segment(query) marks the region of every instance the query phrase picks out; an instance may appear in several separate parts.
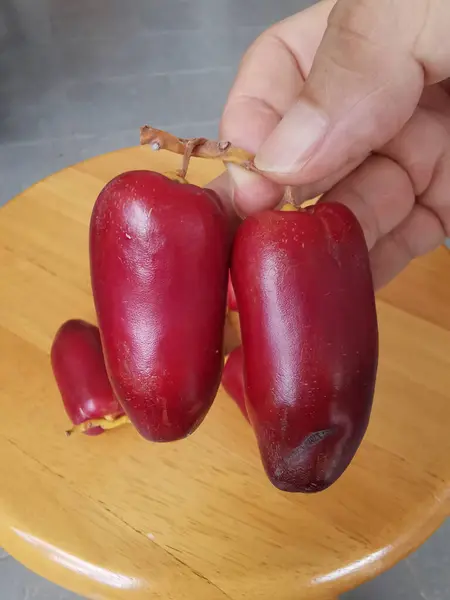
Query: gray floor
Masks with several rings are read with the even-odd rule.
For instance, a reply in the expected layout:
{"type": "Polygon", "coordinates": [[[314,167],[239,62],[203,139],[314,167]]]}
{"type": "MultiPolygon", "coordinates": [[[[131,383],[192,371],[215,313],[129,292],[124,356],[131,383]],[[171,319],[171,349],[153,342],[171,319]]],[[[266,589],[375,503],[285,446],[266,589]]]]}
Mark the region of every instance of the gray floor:
{"type": "MultiPolygon", "coordinates": [[[[57,169],[102,152],[136,144],[139,126],[147,122],[186,135],[216,136],[219,116],[240,57],[250,42],[269,24],[306,6],[309,2],[302,0],[120,0],[0,0],[0,205],[30,184],[57,169]]],[[[428,542],[413,555],[379,578],[344,596],[346,600],[450,600],[450,525],[448,521],[428,542]]],[[[0,600],[74,600],[78,597],[37,577],[0,550],[0,600]]]]}

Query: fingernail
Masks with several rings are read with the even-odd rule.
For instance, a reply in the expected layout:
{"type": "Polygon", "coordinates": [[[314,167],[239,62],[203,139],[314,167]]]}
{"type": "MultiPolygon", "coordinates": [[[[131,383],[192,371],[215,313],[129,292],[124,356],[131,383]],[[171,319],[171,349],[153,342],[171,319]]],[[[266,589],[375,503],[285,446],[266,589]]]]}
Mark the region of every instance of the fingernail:
{"type": "Polygon", "coordinates": [[[321,111],[304,101],[300,101],[288,111],[274,131],[264,143],[255,158],[255,166],[261,171],[287,174],[298,172],[312,157],[322,143],[329,128],[329,121],[321,111]]]}
{"type": "Polygon", "coordinates": [[[233,185],[233,191],[241,189],[245,189],[251,186],[253,186],[260,176],[258,174],[232,163],[227,163],[227,169],[232,181],[233,185]]]}
{"type": "Polygon", "coordinates": [[[232,203],[238,215],[242,218],[246,216],[239,207],[239,203],[235,202],[238,197],[246,196],[246,191],[253,188],[261,176],[232,163],[228,163],[226,166],[231,180],[231,197],[232,203]]]}

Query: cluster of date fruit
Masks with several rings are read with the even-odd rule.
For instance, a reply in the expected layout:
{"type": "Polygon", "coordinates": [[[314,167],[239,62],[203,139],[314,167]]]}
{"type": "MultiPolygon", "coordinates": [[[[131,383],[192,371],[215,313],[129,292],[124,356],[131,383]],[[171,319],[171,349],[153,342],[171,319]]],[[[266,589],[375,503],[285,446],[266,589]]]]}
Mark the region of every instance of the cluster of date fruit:
{"type": "Polygon", "coordinates": [[[283,491],[308,493],[322,491],[334,483],[350,465],[366,432],[372,408],[378,361],[378,331],[376,305],[367,246],[360,224],[350,210],[340,203],[319,202],[305,207],[260,211],[234,224],[216,192],[187,182],[187,172],[191,156],[232,162],[255,171],[251,155],[233,145],[199,138],[187,140],[147,126],[141,128],[141,143],[183,155],[182,168],[172,175],[148,170],[125,171],[107,183],[95,201],[90,222],[90,274],[98,327],[77,318],[61,325],[52,343],[51,358],[54,375],[73,428],[66,433],[81,432],[93,436],[130,422],[144,439],[155,442],[172,442],[188,437],[202,424],[221,385],[236,402],[254,432],[264,469],[272,484],[283,491]],[[240,343],[227,355],[223,347],[227,310],[239,315],[240,343]]]}

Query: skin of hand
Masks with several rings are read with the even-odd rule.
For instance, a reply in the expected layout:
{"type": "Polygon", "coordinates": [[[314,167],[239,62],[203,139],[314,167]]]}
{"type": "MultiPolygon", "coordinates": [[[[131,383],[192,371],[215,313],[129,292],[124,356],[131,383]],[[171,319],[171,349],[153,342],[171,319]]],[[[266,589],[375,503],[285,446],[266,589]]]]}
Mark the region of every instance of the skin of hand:
{"type": "Polygon", "coordinates": [[[388,282],[414,258],[434,250],[450,233],[450,81],[450,38],[448,34],[450,2],[443,0],[325,0],[271,27],[254,42],[244,57],[224,111],[221,124],[221,137],[256,154],[255,164],[263,175],[252,173],[234,165],[229,166],[227,181],[222,178],[211,185],[223,195],[228,194],[238,213],[245,215],[278,205],[286,185],[294,186],[297,204],[323,193],[321,201],[345,203],[353,211],[362,225],[370,252],[375,286],[379,288],[388,282]]]}

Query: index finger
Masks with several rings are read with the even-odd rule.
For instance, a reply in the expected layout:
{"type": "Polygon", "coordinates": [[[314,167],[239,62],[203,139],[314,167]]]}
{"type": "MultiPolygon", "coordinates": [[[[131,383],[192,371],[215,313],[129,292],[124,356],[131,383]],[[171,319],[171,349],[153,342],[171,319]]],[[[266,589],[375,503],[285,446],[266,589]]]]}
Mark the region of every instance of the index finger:
{"type": "MultiPolygon", "coordinates": [[[[253,153],[257,151],[299,96],[326,28],[328,16],[336,0],[323,0],[311,7],[275,25],[262,34],[252,45],[244,56],[235,81],[229,95],[221,121],[221,137],[253,153]]],[[[243,212],[247,213],[275,206],[279,201],[283,191],[280,186],[262,177],[231,165],[230,172],[236,185],[234,186],[235,196],[234,201],[243,212]]]]}

